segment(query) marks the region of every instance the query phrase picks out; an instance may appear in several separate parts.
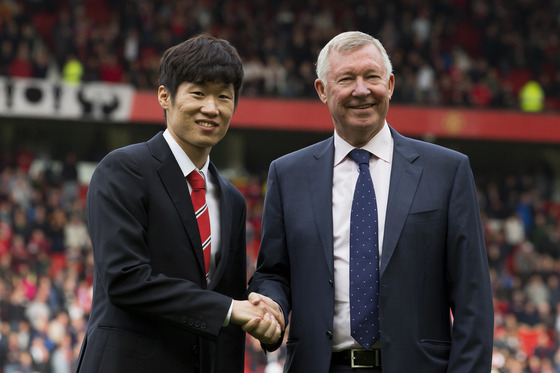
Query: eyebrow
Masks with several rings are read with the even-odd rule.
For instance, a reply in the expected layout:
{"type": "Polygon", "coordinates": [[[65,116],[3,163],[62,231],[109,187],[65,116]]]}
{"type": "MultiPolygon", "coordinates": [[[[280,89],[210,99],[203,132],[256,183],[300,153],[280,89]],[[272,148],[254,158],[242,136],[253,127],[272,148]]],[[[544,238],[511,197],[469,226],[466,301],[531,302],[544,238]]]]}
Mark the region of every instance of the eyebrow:
{"type": "Polygon", "coordinates": [[[226,83],[222,81],[218,81],[206,80],[205,81],[201,81],[189,82],[192,84],[200,87],[207,86],[210,84],[220,84],[222,89],[230,89],[234,90],[235,88],[233,84],[234,83],[226,83]]]}
{"type": "MultiPolygon", "coordinates": [[[[343,75],[357,75],[357,74],[354,70],[348,69],[344,69],[346,70],[342,70],[335,74],[336,79],[337,78],[343,75]]],[[[364,70],[363,73],[367,74],[370,73],[376,73],[382,76],[384,75],[382,69],[378,68],[371,67],[364,70]]]]}

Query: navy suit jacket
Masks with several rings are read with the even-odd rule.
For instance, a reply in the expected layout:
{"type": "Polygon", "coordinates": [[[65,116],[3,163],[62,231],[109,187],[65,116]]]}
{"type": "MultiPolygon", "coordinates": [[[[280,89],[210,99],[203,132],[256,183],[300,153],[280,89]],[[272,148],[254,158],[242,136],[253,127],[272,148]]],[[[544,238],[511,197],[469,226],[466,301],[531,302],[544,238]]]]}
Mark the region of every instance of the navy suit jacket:
{"type": "Polygon", "coordinates": [[[236,325],[222,326],[233,298],[242,300],[246,289],[246,261],[245,238],[246,207],[244,199],[237,189],[221,176],[212,164],[208,167],[219,188],[221,232],[221,247],[216,270],[208,289],[205,280],[204,262],[200,236],[186,181],[179,166],[163,136],[159,133],[149,141],[113,151],[103,159],[94,172],[87,195],[87,215],[95,262],[93,301],[87,332],[82,345],[77,371],[81,373],[164,372],[191,372],[218,373],[243,372],[245,333],[236,325]]]}
{"type": "MultiPolygon", "coordinates": [[[[488,267],[475,186],[468,159],[465,155],[431,144],[403,137],[391,128],[394,144],[394,150],[380,270],[380,312],[382,369],[384,373],[436,373],[441,372],[488,373],[490,369],[493,337],[493,307],[488,267]]],[[[247,290],[259,292],[277,301],[284,311],[286,319],[291,311],[285,372],[328,372],[332,347],[334,304],[332,189],[334,146],[333,137],[275,160],[270,166],[262,225],[262,241],[256,270],[247,290]]]]}

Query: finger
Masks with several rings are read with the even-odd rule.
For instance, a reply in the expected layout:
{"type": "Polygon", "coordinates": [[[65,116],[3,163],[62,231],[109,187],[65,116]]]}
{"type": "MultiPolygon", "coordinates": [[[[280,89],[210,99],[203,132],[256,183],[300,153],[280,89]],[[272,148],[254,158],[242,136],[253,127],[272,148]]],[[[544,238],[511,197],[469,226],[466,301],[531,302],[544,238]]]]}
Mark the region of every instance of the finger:
{"type": "Polygon", "coordinates": [[[258,323],[255,327],[253,327],[249,333],[254,337],[260,340],[264,338],[265,338],[265,334],[268,330],[269,329],[271,324],[274,320],[275,319],[268,314],[266,314],[258,323]]]}
{"type": "Polygon", "coordinates": [[[259,325],[262,320],[261,318],[254,318],[245,324],[241,326],[244,331],[251,334],[253,331],[257,329],[259,325]]]}
{"type": "Polygon", "coordinates": [[[274,344],[277,342],[281,335],[281,331],[280,326],[277,322],[273,322],[264,334],[262,341],[263,343],[268,344],[274,344]]]}
{"type": "Polygon", "coordinates": [[[283,331],[285,327],[284,314],[280,311],[274,311],[272,313],[275,318],[280,326],[283,331]]]}
{"type": "Polygon", "coordinates": [[[265,332],[264,333],[264,337],[268,339],[271,339],[274,335],[278,327],[278,324],[276,320],[273,320],[268,326],[265,332]]]}
{"type": "Polygon", "coordinates": [[[279,305],[274,301],[270,298],[265,296],[260,295],[260,298],[261,296],[263,302],[267,305],[267,309],[276,319],[280,324],[282,330],[284,329],[285,325],[284,316],[279,305]]]}

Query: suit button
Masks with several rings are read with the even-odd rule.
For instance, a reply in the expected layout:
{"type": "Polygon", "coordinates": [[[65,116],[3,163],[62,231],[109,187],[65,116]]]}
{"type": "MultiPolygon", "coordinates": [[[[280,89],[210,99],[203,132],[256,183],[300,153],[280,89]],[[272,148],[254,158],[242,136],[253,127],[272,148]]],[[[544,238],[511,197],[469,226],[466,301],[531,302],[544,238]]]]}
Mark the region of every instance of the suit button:
{"type": "Polygon", "coordinates": [[[200,327],[201,323],[199,320],[197,320],[194,322],[194,326],[197,328],[200,327]]]}
{"type": "Polygon", "coordinates": [[[327,331],[326,334],[326,336],[329,340],[332,339],[333,336],[331,331],[327,331]]]}
{"type": "Polygon", "coordinates": [[[188,323],[189,326],[192,326],[194,324],[194,320],[193,318],[189,318],[187,323],[188,323]]]}
{"type": "Polygon", "coordinates": [[[201,322],[200,327],[200,328],[204,330],[205,328],[206,330],[207,324],[205,322],[201,322]]]}
{"type": "Polygon", "coordinates": [[[187,324],[187,319],[184,315],[181,319],[181,323],[185,324],[186,322],[187,324]]]}
{"type": "Polygon", "coordinates": [[[331,279],[329,279],[329,283],[332,288],[333,285],[333,280],[331,279]]]}
{"type": "Polygon", "coordinates": [[[193,345],[192,350],[192,352],[196,355],[200,354],[199,353],[199,346],[197,345],[193,345]]]}

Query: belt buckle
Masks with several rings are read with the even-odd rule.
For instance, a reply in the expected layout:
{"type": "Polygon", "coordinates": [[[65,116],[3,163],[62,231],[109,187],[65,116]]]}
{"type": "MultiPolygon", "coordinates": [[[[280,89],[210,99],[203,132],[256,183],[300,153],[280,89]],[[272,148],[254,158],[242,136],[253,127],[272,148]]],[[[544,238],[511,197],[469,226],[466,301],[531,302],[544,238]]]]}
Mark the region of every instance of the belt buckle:
{"type": "Polygon", "coordinates": [[[351,368],[372,368],[378,366],[380,366],[380,356],[379,351],[381,350],[372,350],[356,349],[352,349],[350,350],[351,364],[351,368]],[[373,354],[374,361],[371,362],[371,364],[359,364],[355,363],[356,357],[356,353],[360,353],[361,352],[372,352],[373,354]]]}

